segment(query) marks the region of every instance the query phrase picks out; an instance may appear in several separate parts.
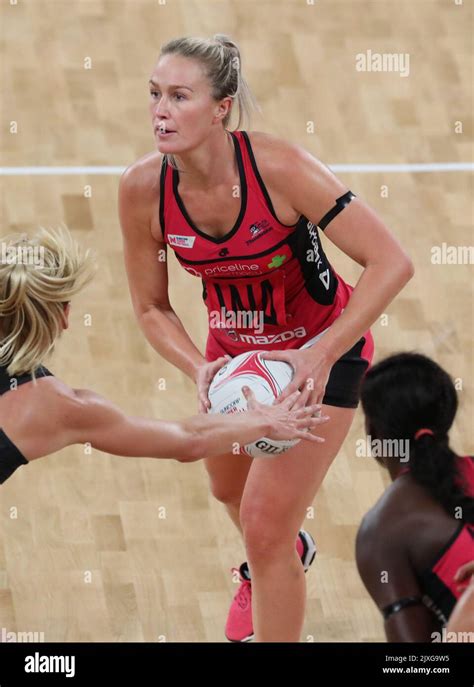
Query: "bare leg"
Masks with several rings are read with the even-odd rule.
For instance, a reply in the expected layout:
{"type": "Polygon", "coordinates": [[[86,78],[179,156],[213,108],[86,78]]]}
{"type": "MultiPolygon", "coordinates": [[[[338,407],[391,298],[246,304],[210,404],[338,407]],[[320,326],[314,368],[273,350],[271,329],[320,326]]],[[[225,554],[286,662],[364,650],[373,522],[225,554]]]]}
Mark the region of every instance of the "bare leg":
{"type": "Polygon", "coordinates": [[[252,461],[248,456],[230,454],[204,459],[205,466],[210,478],[211,490],[215,498],[224,504],[231,519],[242,535],[242,527],[240,521],[240,506],[242,495],[252,461]]]}
{"type": "Polygon", "coordinates": [[[304,617],[306,596],[304,571],[295,549],[295,539],[306,514],[306,509],[311,505],[328,469],[339,450],[350,428],[356,410],[323,405],[322,412],[330,416],[331,420],[317,429],[317,434],[326,438],[325,444],[311,444],[302,442],[285,454],[271,459],[258,459],[253,462],[246,483],[241,505],[240,516],[252,579],[252,603],[255,640],[264,642],[273,641],[298,642],[300,638],[304,617]]]}
{"type": "Polygon", "coordinates": [[[231,519],[243,537],[243,533],[242,528],[240,521],[240,502],[236,504],[225,504],[228,513],[231,519]]]}

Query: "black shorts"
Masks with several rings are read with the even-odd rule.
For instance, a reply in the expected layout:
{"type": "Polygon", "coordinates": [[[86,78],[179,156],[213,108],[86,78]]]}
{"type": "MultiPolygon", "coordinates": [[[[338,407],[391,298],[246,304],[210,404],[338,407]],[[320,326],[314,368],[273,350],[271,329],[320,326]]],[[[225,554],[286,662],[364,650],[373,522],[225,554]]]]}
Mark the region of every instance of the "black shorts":
{"type": "Polygon", "coordinates": [[[0,484],[4,483],[13,473],[20,466],[28,463],[28,462],[19,450],[2,430],[0,428],[0,484]]]}
{"type": "Polygon", "coordinates": [[[368,347],[368,342],[366,337],[364,336],[348,351],[334,363],[329,376],[322,402],[324,404],[340,407],[349,408],[357,408],[359,403],[361,386],[364,376],[370,365],[371,355],[369,360],[363,356],[368,347]]]}

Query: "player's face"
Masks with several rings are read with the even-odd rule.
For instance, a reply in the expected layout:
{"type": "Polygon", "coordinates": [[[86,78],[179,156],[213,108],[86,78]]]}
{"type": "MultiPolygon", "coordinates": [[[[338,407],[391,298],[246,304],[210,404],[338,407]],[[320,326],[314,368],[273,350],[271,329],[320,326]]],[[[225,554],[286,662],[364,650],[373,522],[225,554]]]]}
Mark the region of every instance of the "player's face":
{"type": "Polygon", "coordinates": [[[200,63],[196,60],[174,55],[164,55],[158,62],[150,78],[150,114],[157,148],[161,153],[180,154],[197,146],[209,135],[212,125],[218,121],[215,117],[221,110],[221,105],[212,98],[210,84],[200,63]]]}

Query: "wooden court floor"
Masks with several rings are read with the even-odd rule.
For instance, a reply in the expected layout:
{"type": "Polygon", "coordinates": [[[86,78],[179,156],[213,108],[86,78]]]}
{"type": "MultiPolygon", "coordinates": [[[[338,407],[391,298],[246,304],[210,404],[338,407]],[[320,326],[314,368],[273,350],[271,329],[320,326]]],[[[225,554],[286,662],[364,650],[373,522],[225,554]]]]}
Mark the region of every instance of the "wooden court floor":
{"type": "MultiPolygon", "coordinates": [[[[89,387],[117,402],[126,412],[162,418],[186,417],[197,410],[193,383],[152,351],[133,316],[124,270],[117,207],[118,174],[33,174],[38,166],[126,166],[155,147],[149,120],[147,82],[162,43],[175,36],[227,32],[241,45],[243,70],[263,110],[248,128],[269,132],[299,143],[329,165],[354,164],[467,162],[472,159],[472,1],[459,5],[449,0],[341,0],[323,1],[169,0],[163,4],[149,0],[25,0],[14,5],[1,1],[2,167],[24,167],[22,175],[1,177],[0,234],[66,223],[80,241],[96,250],[101,267],[94,282],[73,302],[70,328],[64,335],[47,367],[74,387],[89,387]],[[410,54],[410,73],[356,71],[355,55],[368,52],[410,54]],[[87,313],[92,317],[91,327],[83,323],[87,313]]],[[[0,626],[12,631],[43,632],[45,641],[224,641],[223,626],[235,586],[229,569],[245,560],[242,543],[222,504],[211,497],[204,464],[114,457],[74,446],[19,470],[0,490],[0,626]]],[[[375,209],[401,241],[415,262],[416,275],[373,328],[377,359],[399,350],[417,350],[433,357],[458,380],[460,410],[451,436],[454,450],[472,453],[472,265],[431,263],[432,248],[444,244],[467,247],[472,241],[472,175],[468,172],[337,172],[346,185],[375,209]]],[[[354,538],[362,516],[381,494],[389,480],[372,459],[356,457],[356,441],[365,435],[360,410],[304,525],[315,537],[319,552],[307,577],[308,603],[302,641],[325,642],[384,641],[382,621],[359,579],[354,562],[354,538]]],[[[199,282],[182,271],[170,256],[171,301],[191,337],[202,347],[207,333],[199,282]]],[[[337,272],[353,285],[361,270],[326,240],[324,245],[337,272]]]]}

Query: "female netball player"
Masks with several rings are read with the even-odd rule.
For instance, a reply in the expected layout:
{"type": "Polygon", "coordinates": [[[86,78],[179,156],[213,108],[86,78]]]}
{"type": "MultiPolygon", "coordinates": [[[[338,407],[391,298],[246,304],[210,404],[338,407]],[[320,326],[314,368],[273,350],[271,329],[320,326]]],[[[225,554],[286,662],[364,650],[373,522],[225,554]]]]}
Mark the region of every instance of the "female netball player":
{"type": "Polygon", "coordinates": [[[269,432],[276,438],[295,437],[312,440],[314,435],[303,430],[321,424],[325,419],[310,416],[317,410],[296,408],[298,393],[282,408],[277,405],[269,407],[257,403],[251,392],[247,394],[251,400],[249,411],[235,416],[197,416],[181,421],[162,421],[128,416],[106,399],[88,390],[71,388],[55,377],[42,364],[63,330],[67,328],[71,297],[92,277],[93,265],[90,254],[82,252],[68,232],[50,232],[43,230],[30,241],[17,236],[2,240],[2,253],[8,257],[0,266],[0,483],[4,482],[19,466],[73,444],[89,442],[94,448],[117,455],[160,458],[177,456],[180,462],[194,461],[207,454],[221,454],[232,447],[238,434],[242,441],[254,441],[269,432]]]}
{"type": "Polygon", "coordinates": [[[380,440],[392,457],[382,456],[379,461],[389,472],[393,482],[363,520],[357,537],[356,548],[357,564],[364,584],[383,615],[387,640],[433,642],[433,632],[440,633],[463,590],[459,569],[474,559],[474,458],[469,456],[459,457],[449,446],[448,432],[454,420],[458,403],[455,387],[448,374],[435,362],[420,354],[402,353],[388,358],[371,368],[362,384],[361,399],[366,419],[367,433],[372,440],[380,440]],[[408,453],[404,450],[407,440],[410,444],[408,453]]]}
{"type": "Polygon", "coordinates": [[[236,44],[222,34],[211,39],[179,38],[164,45],[150,79],[150,116],[158,150],[144,156],[126,170],[120,181],[119,206],[127,271],[135,314],[146,337],[155,350],[196,382],[201,411],[209,407],[207,392],[217,358],[260,348],[271,358],[287,360],[296,372],[288,393],[302,389],[301,403],[319,401],[331,419],[320,433],[326,442],[310,447],[299,445],[269,461],[229,455],[226,460],[205,458],[213,495],[226,505],[230,516],[243,535],[251,576],[242,580],[227,621],[226,636],[235,642],[250,638],[255,630],[257,641],[299,641],[305,609],[304,570],[295,544],[300,526],[329,467],[348,433],[358,402],[358,385],[373,356],[373,343],[369,328],[413,274],[412,262],[379,218],[322,164],[299,146],[265,133],[227,130],[234,100],[239,104],[239,130],[242,112],[249,112],[252,99],[240,68],[240,55],[236,44]],[[156,257],[170,245],[184,269],[202,279],[204,300],[209,314],[209,334],[204,357],[193,342],[169,303],[166,262],[156,257]],[[365,269],[355,289],[345,283],[325,258],[318,230],[365,269]]]}

